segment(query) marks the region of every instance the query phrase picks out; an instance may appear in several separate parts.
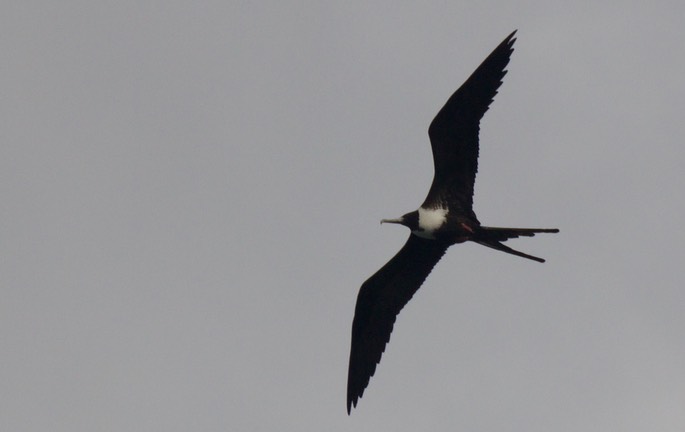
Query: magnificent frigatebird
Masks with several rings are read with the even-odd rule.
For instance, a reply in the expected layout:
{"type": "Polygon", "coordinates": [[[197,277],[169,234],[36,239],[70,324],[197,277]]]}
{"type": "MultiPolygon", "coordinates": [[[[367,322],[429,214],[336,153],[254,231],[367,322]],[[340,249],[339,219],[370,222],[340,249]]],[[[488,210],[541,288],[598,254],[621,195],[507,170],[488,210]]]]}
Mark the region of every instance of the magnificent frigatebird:
{"type": "Polygon", "coordinates": [[[558,233],[558,229],[512,228],[485,227],[481,225],[472,208],[479,147],[479,123],[495,96],[505,74],[515,40],[515,30],[492,52],[457,91],[449,99],[433,120],[428,131],[431,143],[434,165],[434,178],[426,199],[418,210],[408,213],[397,219],[383,219],[381,223],[392,223],[404,225],[412,231],[403,247],[385,266],[363,283],[358,295],[353,322],[347,393],[347,414],[362,396],[389,340],[396,317],[418,289],[449,246],[467,241],[472,241],[491,248],[540,262],[545,260],[509,248],[501,242],[521,236],[531,237],[538,233],[558,233]]]}

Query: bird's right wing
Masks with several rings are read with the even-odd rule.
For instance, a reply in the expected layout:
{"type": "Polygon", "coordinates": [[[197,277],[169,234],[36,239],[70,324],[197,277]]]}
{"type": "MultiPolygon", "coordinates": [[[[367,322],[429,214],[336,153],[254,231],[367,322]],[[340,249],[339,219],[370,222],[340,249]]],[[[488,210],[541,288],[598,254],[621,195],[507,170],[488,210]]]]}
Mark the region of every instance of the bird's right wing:
{"type": "Polygon", "coordinates": [[[352,340],[348,376],[347,399],[347,409],[349,415],[352,405],[356,406],[358,400],[362,395],[379,362],[390,337],[396,317],[404,306],[411,298],[446,251],[448,245],[437,241],[422,239],[410,233],[409,239],[400,251],[384,266],[363,284],[358,295],[352,329],[352,340]]]}

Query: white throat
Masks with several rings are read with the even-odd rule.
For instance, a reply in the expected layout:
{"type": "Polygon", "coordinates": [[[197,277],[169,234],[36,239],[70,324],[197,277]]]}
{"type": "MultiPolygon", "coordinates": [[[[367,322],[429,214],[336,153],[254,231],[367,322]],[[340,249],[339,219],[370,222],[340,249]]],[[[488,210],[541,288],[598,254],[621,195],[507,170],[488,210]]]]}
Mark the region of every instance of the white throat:
{"type": "Polygon", "coordinates": [[[418,210],[419,219],[418,221],[419,229],[414,232],[417,236],[425,238],[433,239],[435,238],[433,233],[441,227],[446,221],[446,217],[448,213],[448,209],[442,208],[428,209],[421,207],[418,210]]]}

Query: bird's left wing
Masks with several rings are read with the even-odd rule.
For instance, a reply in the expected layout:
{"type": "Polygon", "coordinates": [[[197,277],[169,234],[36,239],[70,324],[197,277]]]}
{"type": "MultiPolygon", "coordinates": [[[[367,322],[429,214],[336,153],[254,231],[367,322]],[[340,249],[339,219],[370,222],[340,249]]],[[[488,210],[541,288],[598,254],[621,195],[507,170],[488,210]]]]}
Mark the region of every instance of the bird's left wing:
{"type": "Polygon", "coordinates": [[[352,406],[356,406],[358,400],[362,395],[375,371],[390,337],[396,317],[404,306],[418,289],[445,252],[449,245],[437,241],[423,239],[411,234],[401,250],[384,266],[363,284],[358,295],[352,329],[352,340],[348,376],[347,399],[347,409],[349,414],[352,406]]]}
{"type": "Polygon", "coordinates": [[[505,75],[515,40],[515,31],[500,43],[463,84],[449,99],[433,120],[429,128],[435,170],[433,182],[422,208],[437,208],[443,199],[460,204],[464,212],[472,212],[473,192],[478,163],[479,143],[479,127],[480,121],[495,97],[505,75]]]}

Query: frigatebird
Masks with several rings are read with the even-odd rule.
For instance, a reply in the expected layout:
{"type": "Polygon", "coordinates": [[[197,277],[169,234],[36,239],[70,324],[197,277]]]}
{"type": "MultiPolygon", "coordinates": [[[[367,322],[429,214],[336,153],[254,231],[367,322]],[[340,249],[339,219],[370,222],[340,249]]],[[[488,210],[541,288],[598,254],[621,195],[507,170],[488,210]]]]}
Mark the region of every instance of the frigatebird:
{"type": "Polygon", "coordinates": [[[347,399],[348,414],[362,396],[389,340],[397,316],[425,280],[436,264],[451,245],[471,241],[501,251],[540,262],[544,259],[523,253],[506,246],[501,242],[521,236],[531,237],[538,233],[558,233],[558,229],[483,227],[473,211],[473,194],[479,148],[479,123],[495,96],[505,74],[515,40],[515,31],[500,43],[455,93],[450,97],[431,123],[428,130],[434,162],[434,177],[426,199],[418,209],[395,219],[382,219],[381,223],[402,224],[411,230],[408,240],[398,253],[376,273],[363,283],[358,295],[352,327],[352,337],[348,376],[347,399]]]}

